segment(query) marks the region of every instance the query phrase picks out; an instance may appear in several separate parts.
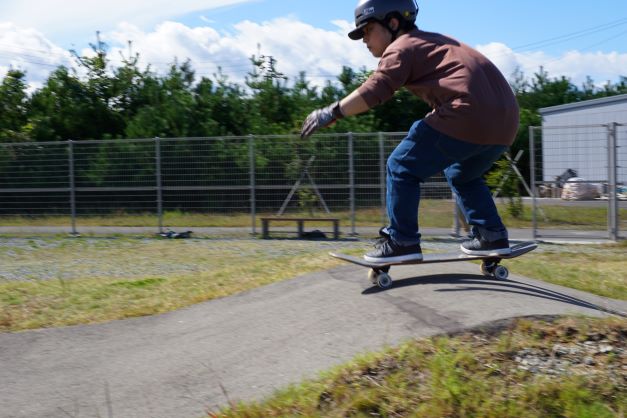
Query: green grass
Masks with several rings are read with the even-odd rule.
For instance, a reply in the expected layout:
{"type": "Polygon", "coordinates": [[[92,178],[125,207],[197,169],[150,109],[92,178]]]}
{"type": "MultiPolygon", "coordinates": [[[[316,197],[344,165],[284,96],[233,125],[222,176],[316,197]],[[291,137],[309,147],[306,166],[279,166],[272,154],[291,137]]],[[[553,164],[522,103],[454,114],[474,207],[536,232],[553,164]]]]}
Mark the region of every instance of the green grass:
{"type": "Polygon", "coordinates": [[[555,417],[600,418],[623,417],[627,409],[627,394],[622,366],[627,359],[625,352],[625,319],[604,319],[566,318],[553,323],[539,321],[519,320],[501,332],[468,332],[452,337],[439,336],[427,339],[409,341],[397,347],[359,356],[351,362],[324,374],[318,379],[291,386],[260,402],[235,404],[218,412],[209,413],[209,417],[325,417],[453,417],[534,418],[555,417]],[[590,339],[592,335],[602,335],[614,348],[623,350],[620,354],[594,355],[595,365],[574,364],[564,374],[535,373],[521,369],[516,359],[517,353],[530,348],[549,357],[555,344],[573,347],[590,339]]]}
{"type": "Polygon", "coordinates": [[[627,261],[625,256],[627,248],[627,240],[617,244],[602,246],[571,247],[546,244],[541,244],[545,251],[534,253],[532,257],[526,256],[505,261],[510,270],[525,276],[607,297],[616,299],[627,300],[627,261]]]}
{"type": "MultiPolygon", "coordinates": [[[[586,207],[560,206],[545,206],[541,206],[542,212],[537,214],[537,223],[539,228],[549,228],[583,230],[607,230],[607,207],[590,208],[586,207]]],[[[532,228],[532,211],[530,207],[525,206],[521,218],[514,218],[508,212],[505,205],[498,205],[499,211],[505,224],[510,228],[532,228]]],[[[627,229],[627,209],[619,209],[619,215],[620,229],[624,230],[627,229]]]]}
{"type": "MultiPolygon", "coordinates": [[[[570,207],[560,206],[542,206],[543,212],[549,220],[545,221],[542,215],[538,214],[538,227],[543,228],[554,228],[592,230],[605,230],[607,226],[607,208],[570,207]]],[[[251,227],[251,215],[247,213],[193,213],[177,211],[164,212],[163,224],[169,227],[251,227]]],[[[157,215],[144,213],[134,214],[118,212],[113,214],[100,216],[80,216],[77,221],[77,227],[86,226],[153,227],[158,224],[157,215]]],[[[420,226],[425,227],[451,228],[453,205],[451,201],[441,200],[422,200],[420,207],[420,226]]],[[[71,226],[71,218],[67,216],[44,216],[40,217],[4,216],[0,218],[0,226],[71,226]]],[[[505,205],[498,204],[499,211],[506,225],[511,228],[530,228],[532,224],[531,208],[525,207],[521,218],[514,218],[509,215],[505,205]]],[[[379,226],[383,222],[381,208],[357,209],[355,222],[357,226],[379,226]]],[[[343,226],[349,225],[351,221],[350,211],[333,210],[333,216],[339,218],[343,226]]],[[[627,209],[620,209],[620,229],[627,230],[627,209]]],[[[263,216],[271,216],[275,213],[257,213],[257,226],[260,226],[259,218],[263,216]]],[[[326,217],[325,213],[317,212],[315,216],[326,217]]],[[[299,215],[310,216],[306,212],[299,215]]]]}
{"type": "Polygon", "coordinates": [[[0,331],[15,331],[38,328],[100,322],[167,312],[197,303],[233,294],[339,264],[327,254],[332,247],[322,249],[297,241],[224,240],[171,240],[138,238],[100,239],[50,238],[46,240],[20,240],[22,247],[0,247],[0,264],[5,267],[0,277],[10,274],[21,281],[0,281],[0,331]]]}
{"type": "MultiPolygon", "coordinates": [[[[370,247],[368,242],[313,242],[293,240],[266,240],[244,239],[221,240],[207,239],[173,240],[142,237],[102,238],[82,238],[50,237],[43,239],[18,238],[0,239],[0,332],[100,322],[167,312],[197,303],[233,294],[314,271],[331,268],[342,262],[328,256],[327,252],[339,248],[357,254],[370,247]]],[[[627,300],[627,260],[624,256],[627,243],[615,245],[578,246],[544,245],[529,255],[506,262],[511,272],[617,299],[627,300]]],[[[426,251],[430,250],[428,240],[424,246],[426,251]]]]}
{"type": "Polygon", "coordinates": [[[615,299],[627,300],[627,260],[625,256],[627,248],[627,241],[621,241],[613,244],[593,245],[567,245],[544,243],[540,243],[540,249],[526,256],[503,261],[513,273],[555,284],[615,299]]]}

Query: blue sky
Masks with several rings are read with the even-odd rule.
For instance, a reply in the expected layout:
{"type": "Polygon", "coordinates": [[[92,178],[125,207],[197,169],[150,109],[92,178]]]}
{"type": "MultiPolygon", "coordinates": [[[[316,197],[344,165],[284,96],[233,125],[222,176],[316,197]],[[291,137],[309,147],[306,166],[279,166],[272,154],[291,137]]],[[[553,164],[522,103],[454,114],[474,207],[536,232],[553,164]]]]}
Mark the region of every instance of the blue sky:
{"type": "MultiPolygon", "coordinates": [[[[497,41],[516,47],[580,31],[623,19],[622,25],[542,48],[545,52],[558,54],[572,49],[581,49],[615,36],[617,36],[596,46],[594,50],[627,52],[627,0],[604,0],[596,4],[590,1],[527,0],[523,1],[471,0],[431,0],[419,2],[420,10],[418,22],[421,29],[449,34],[471,45],[482,44],[497,41]]],[[[275,17],[289,15],[320,28],[332,29],[331,21],[338,19],[352,20],[355,1],[312,0],[308,1],[261,0],[247,4],[221,8],[182,16],[180,20],[194,26],[204,24],[199,15],[212,20],[215,27],[226,29],[245,18],[255,21],[270,20],[275,17]]]]}
{"type": "MultiPolygon", "coordinates": [[[[75,65],[67,50],[72,48],[89,55],[89,43],[94,42],[97,29],[108,46],[112,65],[120,61],[120,54],[128,54],[127,41],[133,40],[132,52],[139,52],[143,64],[162,71],[176,58],[179,62],[190,59],[199,76],[212,76],[218,67],[234,81],[241,82],[250,68],[248,59],[253,54],[271,55],[278,60],[279,70],[292,77],[304,70],[317,85],[332,79],[340,72],[342,66],[374,68],[376,62],[361,43],[348,40],[346,33],[352,24],[355,1],[309,0],[117,0],[0,0],[0,77],[9,68],[23,68],[34,87],[42,82],[56,65],[75,65]]],[[[588,74],[599,84],[609,80],[614,82],[627,73],[627,0],[582,1],[528,0],[520,2],[488,0],[421,0],[418,24],[421,29],[448,34],[480,50],[496,63],[508,77],[518,67],[529,76],[543,65],[551,76],[566,76],[579,85],[588,74]]]]}

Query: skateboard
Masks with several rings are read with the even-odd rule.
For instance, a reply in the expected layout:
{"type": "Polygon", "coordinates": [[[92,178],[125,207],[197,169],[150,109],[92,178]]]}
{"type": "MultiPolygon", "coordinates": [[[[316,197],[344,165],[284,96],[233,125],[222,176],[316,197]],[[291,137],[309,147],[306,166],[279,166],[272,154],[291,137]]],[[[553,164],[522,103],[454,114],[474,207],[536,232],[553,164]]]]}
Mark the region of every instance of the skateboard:
{"type": "Polygon", "coordinates": [[[500,265],[501,260],[518,257],[531,251],[537,248],[537,243],[533,242],[522,242],[511,247],[511,253],[506,255],[471,255],[460,252],[458,253],[443,253],[423,254],[423,260],[414,260],[403,262],[391,262],[387,263],[381,262],[369,262],[360,257],[339,253],[330,253],[331,256],[357,265],[370,268],[368,275],[369,280],[375,285],[383,289],[389,289],[392,285],[392,279],[389,273],[391,266],[398,265],[424,264],[463,261],[481,260],[480,270],[483,275],[500,280],[504,280],[508,277],[509,273],[508,269],[504,266],[500,265]]]}

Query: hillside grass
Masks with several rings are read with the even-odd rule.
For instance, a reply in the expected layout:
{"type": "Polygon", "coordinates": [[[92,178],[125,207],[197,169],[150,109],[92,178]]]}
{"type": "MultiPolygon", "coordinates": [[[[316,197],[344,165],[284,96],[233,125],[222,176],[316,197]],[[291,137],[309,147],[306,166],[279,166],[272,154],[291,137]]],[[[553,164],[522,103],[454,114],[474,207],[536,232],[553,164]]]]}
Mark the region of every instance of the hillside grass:
{"type": "Polygon", "coordinates": [[[595,418],[623,418],[627,412],[626,333],[627,322],[623,319],[563,318],[555,322],[521,319],[499,331],[492,329],[468,331],[456,336],[440,336],[407,342],[380,352],[365,354],[324,374],[318,379],[291,386],[260,402],[242,403],[231,402],[229,407],[207,414],[214,418],[317,417],[321,418],[348,417],[429,417],[541,418],[550,417],[595,418]],[[520,358],[526,352],[537,353],[535,358],[546,359],[547,368],[522,366],[520,358]],[[578,356],[560,354],[564,348],[578,350],[578,356]],[[604,353],[597,349],[600,340],[612,350],[604,353]],[[592,360],[581,361],[587,354],[592,360]]]}

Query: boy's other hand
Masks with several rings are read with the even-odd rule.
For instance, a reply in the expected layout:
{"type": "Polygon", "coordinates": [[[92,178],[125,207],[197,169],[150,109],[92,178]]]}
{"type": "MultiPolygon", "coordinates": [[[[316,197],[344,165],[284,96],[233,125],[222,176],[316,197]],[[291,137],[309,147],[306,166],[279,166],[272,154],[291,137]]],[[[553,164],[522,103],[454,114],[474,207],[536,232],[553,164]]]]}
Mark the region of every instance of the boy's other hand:
{"type": "Polygon", "coordinates": [[[301,139],[307,138],[317,130],[331,125],[343,116],[340,109],[339,101],[333,103],[330,105],[320,109],[315,110],[308,115],[301,129],[301,139]]]}

